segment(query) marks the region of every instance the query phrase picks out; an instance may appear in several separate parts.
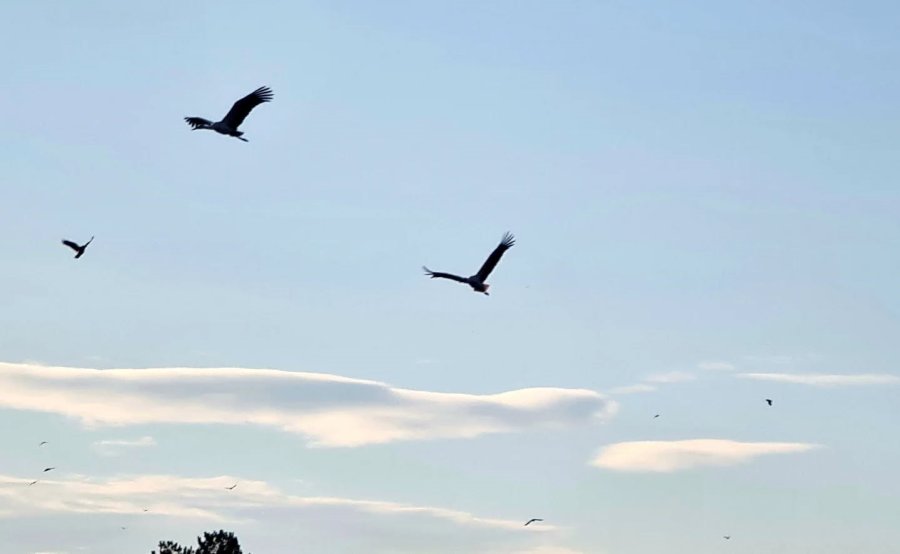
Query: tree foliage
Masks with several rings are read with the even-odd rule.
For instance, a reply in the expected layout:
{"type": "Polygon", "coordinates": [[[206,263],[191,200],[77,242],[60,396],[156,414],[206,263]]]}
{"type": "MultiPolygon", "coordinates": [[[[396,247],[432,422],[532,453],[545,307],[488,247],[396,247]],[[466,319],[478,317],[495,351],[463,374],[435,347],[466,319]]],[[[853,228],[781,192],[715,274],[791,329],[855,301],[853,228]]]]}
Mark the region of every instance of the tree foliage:
{"type": "Polygon", "coordinates": [[[221,530],[213,532],[204,532],[203,536],[197,539],[198,547],[182,546],[175,542],[171,541],[160,541],[158,548],[158,552],[154,550],[150,554],[243,554],[238,540],[233,533],[221,530]]]}

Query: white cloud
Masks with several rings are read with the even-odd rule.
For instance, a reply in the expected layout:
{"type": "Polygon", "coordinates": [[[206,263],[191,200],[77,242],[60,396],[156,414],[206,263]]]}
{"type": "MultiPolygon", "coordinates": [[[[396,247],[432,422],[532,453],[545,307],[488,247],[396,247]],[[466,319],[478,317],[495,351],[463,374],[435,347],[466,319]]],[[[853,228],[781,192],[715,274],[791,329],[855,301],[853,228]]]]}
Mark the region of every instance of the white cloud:
{"type": "Polygon", "coordinates": [[[708,361],[706,362],[702,362],[698,364],[698,368],[702,370],[709,371],[733,371],[737,368],[733,364],[725,362],[715,361],[708,361]]]}
{"type": "Polygon", "coordinates": [[[650,392],[655,391],[657,387],[644,383],[638,383],[638,384],[616,387],[609,390],[609,394],[616,394],[620,395],[650,392]]]}
{"type": "Polygon", "coordinates": [[[795,443],[740,442],[730,440],[708,439],[671,441],[640,441],[616,443],[603,447],[590,464],[596,467],[618,471],[641,472],[671,472],[706,466],[728,466],[743,463],[763,455],[805,452],[819,447],[815,444],[795,443]]]}
{"type": "Polygon", "coordinates": [[[645,382],[652,383],[673,383],[689,381],[696,379],[696,376],[688,372],[676,371],[672,371],[670,372],[653,374],[644,379],[645,382]]]}
{"type": "Polygon", "coordinates": [[[816,386],[827,387],[897,384],[900,383],[900,376],[888,374],[809,374],[765,373],[743,373],[736,376],[740,378],[816,386]]]}
{"type": "Polygon", "coordinates": [[[116,440],[110,439],[93,442],[93,447],[99,452],[106,455],[114,455],[119,453],[122,449],[135,448],[144,448],[154,446],[157,444],[154,438],[149,436],[145,436],[132,440],[116,440]]]}
{"type": "Polygon", "coordinates": [[[111,369],[105,370],[0,363],[0,407],[55,413],[78,419],[90,426],[119,426],[156,423],[257,425],[273,427],[307,437],[313,446],[346,447],[406,440],[473,437],[488,433],[515,432],[538,428],[570,426],[604,420],[615,413],[617,404],[598,392],[583,389],[533,388],[484,395],[434,392],[396,388],[383,383],[326,374],[294,372],[266,369],[212,368],[111,369]]]}
{"type": "MultiPolygon", "coordinates": [[[[355,517],[419,517],[464,527],[520,531],[522,521],[478,516],[458,510],[385,501],[316,496],[298,496],[285,493],[265,482],[227,476],[204,478],[191,478],[163,475],[147,475],[120,478],[100,479],[77,476],[70,480],[43,480],[32,486],[27,486],[28,479],[0,475],[0,517],[15,517],[45,515],[56,513],[137,515],[142,514],[213,521],[222,524],[243,521],[256,521],[275,511],[289,512],[295,522],[310,513],[339,511],[355,517]],[[236,482],[238,486],[232,490],[225,489],[236,482]]],[[[544,525],[536,531],[545,532],[558,530],[554,525],[544,525]]]]}
{"type": "Polygon", "coordinates": [[[538,546],[529,550],[521,551],[517,554],[588,554],[581,550],[574,550],[570,548],[566,548],[565,546],[538,546]]]}

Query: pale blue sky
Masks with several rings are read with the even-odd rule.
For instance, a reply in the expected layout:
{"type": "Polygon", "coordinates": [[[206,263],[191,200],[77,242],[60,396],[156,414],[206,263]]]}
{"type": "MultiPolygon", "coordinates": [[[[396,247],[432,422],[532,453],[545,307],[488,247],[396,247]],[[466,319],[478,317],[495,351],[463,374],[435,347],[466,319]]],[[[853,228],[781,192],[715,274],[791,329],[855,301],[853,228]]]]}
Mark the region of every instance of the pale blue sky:
{"type": "MultiPolygon", "coordinates": [[[[253,554],[293,552],[297,540],[322,553],[652,554],[656,552],[893,553],[900,543],[896,429],[900,344],[898,143],[900,7],[891,2],[776,2],[751,2],[349,2],[7,2],[0,27],[4,43],[0,200],[0,360],[3,380],[0,473],[0,533],[11,552],[148,552],[160,538],[187,541],[208,528],[231,528],[253,554]],[[282,389],[278,380],[224,381],[237,398],[176,375],[153,389],[99,378],[87,391],[123,405],[80,403],[61,370],[26,379],[42,365],[72,368],[268,368],[375,381],[399,389],[481,396],[542,386],[558,388],[547,407],[459,406],[455,397],[420,396],[340,382],[320,390],[306,380],[282,389]],[[603,447],[636,441],[684,441],[695,439],[787,444],[807,450],[748,458],[669,471],[589,465],[603,447]],[[368,419],[388,409],[385,426],[424,436],[343,446],[310,446],[311,440],[349,440],[330,419],[320,437],[309,421],[311,400],[368,419]],[[250,143],[188,128],[183,116],[221,117],[236,99],[264,84],[274,89],[275,100],[256,109],[242,126],[250,143]],[[491,297],[423,276],[420,268],[473,273],[507,229],[519,239],[491,276],[491,297]],[[503,431],[454,438],[441,424],[456,421],[471,430],[493,417],[503,431]],[[217,425],[224,412],[191,419],[181,400],[236,413],[236,421],[217,425]],[[411,516],[399,504],[465,512],[489,522],[465,522],[436,512],[411,516]],[[87,240],[97,239],[77,262],[59,239],[87,240]],[[128,512],[150,490],[159,505],[147,514],[128,512]],[[96,441],[152,439],[150,446],[102,447],[96,441]],[[194,479],[204,501],[170,488],[194,479]],[[59,468],[35,487],[23,486],[49,464],[59,468]],[[143,493],[115,482],[157,478],[143,493]],[[547,531],[510,525],[543,516],[547,531]],[[340,499],[336,505],[297,506],[319,496],[340,499]],[[653,391],[625,394],[615,388],[652,383],[653,391]],[[127,422],[129,405],[157,415],[127,422]],[[378,512],[359,508],[358,500],[387,502],[378,512]],[[219,479],[247,483],[221,495],[219,479]],[[281,424],[254,420],[266,406],[281,424]],[[586,408],[615,411],[596,422],[586,408]]],[[[641,460],[668,458],[655,450],[641,460]]]]}

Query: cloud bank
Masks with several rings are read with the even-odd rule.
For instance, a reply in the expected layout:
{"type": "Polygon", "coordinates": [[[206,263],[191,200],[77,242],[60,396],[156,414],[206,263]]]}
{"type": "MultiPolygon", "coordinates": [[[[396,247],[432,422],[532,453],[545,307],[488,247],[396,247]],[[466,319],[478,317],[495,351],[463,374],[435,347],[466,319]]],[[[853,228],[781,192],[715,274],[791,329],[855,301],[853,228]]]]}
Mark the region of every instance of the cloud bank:
{"type": "MultiPolygon", "coordinates": [[[[0,517],[17,517],[55,513],[108,514],[164,516],[210,520],[222,524],[254,520],[266,513],[290,511],[295,518],[302,512],[346,512],[353,515],[420,517],[465,527],[520,530],[522,521],[477,516],[464,511],[383,501],[316,496],[309,497],[287,494],[264,482],[225,476],[206,478],[190,478],[165,475],[144,475],[124,478],[96,479],[78,476],[70,480],[43,480],[32,486],[28,486],[29,479],[0,475],[0,517]],[[225,488],[239,481],[239,486],[230,491],[225,488]]],[[[544,532],[557,530],[553,525],[544,525],[537,531],[544,532]]]]}
{"type": "Polygon", "coordinates": [[[740,442],[730,440],[710,439],[694,439],[673,441],[641,441],[616,443],[603,447],[590,464],[599,468],[630,472],[672,472],[707,466],[729,466],[744,463],[764,455],[806,452],[820,446],[815,444],[797,443],[740,442]]]}
{"type": "Polygon", "coordinates": [[[0,407],[54,413],[78,419],[88,426],[122,426],[153,423],[254,425],[269,426],[306,437],[312,446],[347,447],[402,441],[448,438],[469,438],[489,433],[526,431],[530,429],[563,427],[605,420],[615,413],[617,405],[602,394],[586,389],[532,388],[485,395],[433,392],[398,388],[379,382],[349,378],[335,375],[263,369],[221,368],[91,369],[0,363],[0,407]]]}
{"type": "Polygon", "coordinates": [[[900,376],[888,374],[816,374],[762,373],[743,373],[736,376],[739,378],[825,387],[880,385],[900,384],[900,376]]]}

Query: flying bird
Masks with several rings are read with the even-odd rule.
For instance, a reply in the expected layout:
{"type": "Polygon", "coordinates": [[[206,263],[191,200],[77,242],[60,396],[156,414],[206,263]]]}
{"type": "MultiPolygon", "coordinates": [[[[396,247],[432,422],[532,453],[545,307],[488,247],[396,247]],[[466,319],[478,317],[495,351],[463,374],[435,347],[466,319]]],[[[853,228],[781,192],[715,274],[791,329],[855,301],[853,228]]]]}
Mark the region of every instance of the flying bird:
{"type": "Polygon", "coordinates": [[[480,292],[486,295],[490,295],[487,291],[490,285],[484,282],[496,266],[505,252],[515,244],[515,237],[507,231],[504,235],[500,243],[489,256],[477,273],[469,277],[462,277],[448,273],[438,272],[434,272],[423,265],[423,269],[430,278],[444,278],[467,284],[476,292],[480,292]]]}
{"type": "Polygon", "coordinates": [[[530,524],[534,522],[542,522],[543,520],[544,519],[536,518],[532,518],[525,523],[524,526],[528,526],[530,524]]]}
{"type": "Polygon", "coordinates": [[[237,481],[236,483],[229,487],[225,487],[226,490],[233,490],[238,485],[237,481]]]}
{"type": "Polygon", "coordinates": [[[652,417],[655,418],[661,417],[660,416],[660,414],[656,414],[652,417]]]}
{"type": "Polygon", "coordinates": [[[87,247],[94,239],[93,235],[88,242],[83,245],[78,245],[77,243],[67,240],[63,239],[62,243],[75,251],[77,254],[73,257],[76,259],[80,258],[84,253],[87,247]]]}
{"type": "Polygon", "coordinates": [[[722,537],[726,540],[730,540],[731,538],[731,536],[729,535],[727,535],[722,537]]]}
{"type": "Polygon", "coordinates": [[[55,469],[55,467],[48,467],[43,470],[43,472],[48,472],[55,469]]]}
{"type": "Polygon", "coordinates": [[[31,486],[37,483],[38,481],[39,480],[35,480],[31,482],[26,486],[31,486]]]}
{"type": "Polygon", "coordinates": [[[765,400],[769,406],[771,406],[773,405],[773,401],[772,400],[767,398],[765,400]]]}
{"type": "Polygon", "coordinates": [[[39,444],[39,446],[44,446],[42,445],[48,444],[48,441],[41,441],[39,444]]]}
{"type": "Polygon", "coordinates": [[[273,98],[273,93],[270,88],[263,86],[235,102],[232,107],[222,120],[217,122],[212,122],[206,119],[198,117],[185,117],[184,119],[194,130],[203,129],[210,129],[222,134],[234,137],[245,142],[249,142],[243,136],[243,132],[237,130],[252,110],[261,103],[270,102],[273,98]]]}

